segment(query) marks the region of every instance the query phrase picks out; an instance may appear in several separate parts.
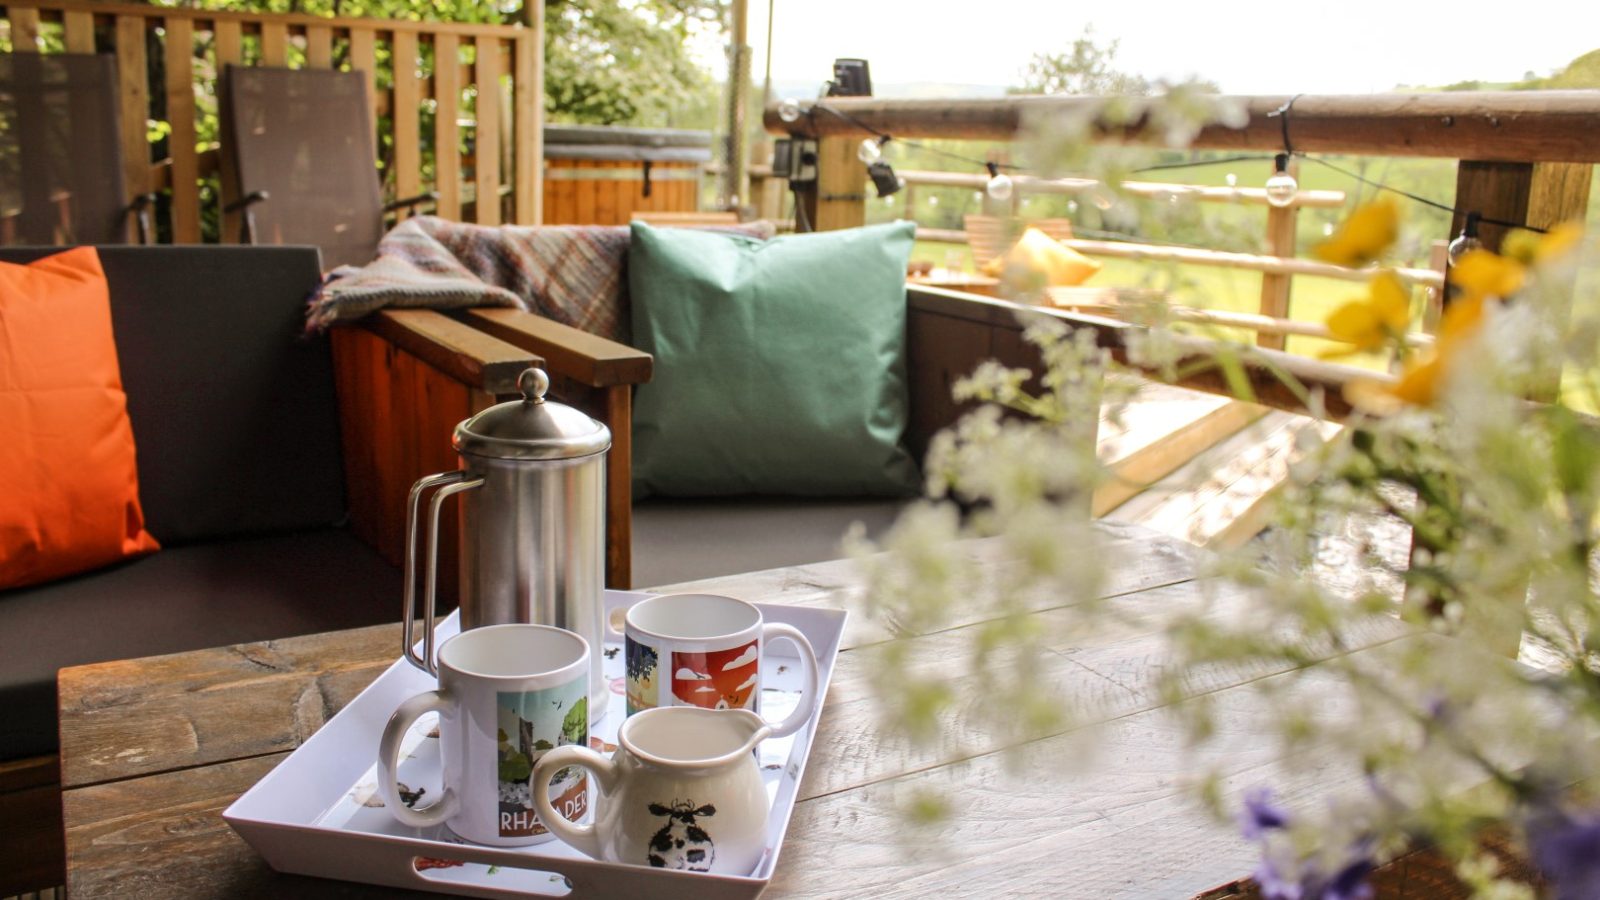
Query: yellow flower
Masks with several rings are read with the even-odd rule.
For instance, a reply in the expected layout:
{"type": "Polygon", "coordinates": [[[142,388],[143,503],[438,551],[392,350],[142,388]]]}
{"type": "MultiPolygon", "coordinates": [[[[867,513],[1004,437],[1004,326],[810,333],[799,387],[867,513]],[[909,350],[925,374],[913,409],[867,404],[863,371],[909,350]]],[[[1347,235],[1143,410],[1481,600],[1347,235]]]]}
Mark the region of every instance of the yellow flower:
{"type": "Polygon", "coordinates": [[[1514,229],[1502,240],[1501,254],[1525,266],[1538,266],[1565,255],[1577,246],[1583,235],[1583,224],[1579,221],[1569,221],[1556,225],[1543,235],[1526,229],[1514,229]]]}
{"type": "Polygon", "coordinates": [[[1391,415],[1406,406],[1431,406],[1437,400],[1440,386],[1445,373],[1445,358],[1435,352],[1424,358],[1415,358],[1406,364],[1399,378],[1393,382],[1380,382],[1373,379],[1356,379],[1346,385],[1344,391],[1345,399],[1360,411],[1375,415],[1391,415]]]}
{"type": "Polygon", "coordinates": [[[1480,296],[1461,296],[1452,301],[1441,317],[1437,337],[1437,346],[1447,355],[1454,351],[1455,347],[1476,333],[1482,321],[1486,301],[1484,297],[1480,296]]]}
{"type": "Polygon", "coordinates": [[[1391,383],[1367,379],[1357,379],[1347,384],[1344,391],[1346,399],[1355,407],[1370,414],[1383,415],[1391,414],[1406,406],[1432,406],[1439,397],[1441,388],[1463,344],[1481,328],[1486,300],[1481,296],[1459,298],[1447,308],[1441,320],[1436,347],[1427,354],[1408,361],[1397,380],[1391,383]]]}
{"type": "Polygon", "coordinates": [[[1347,267],[1360,267],[1376,260],[1397,240],[1399,229],[1399,212],[1394,200],[1383,198],[1357,208],[1346,220],[1335,234],[1315,247],[1313,253],[1323,261],[1347,267]]]}
{"type": "Polygon", "coordinates": [[[1499,298],[1509,297],[1522,287],[1526,272],[1524,265],[1515,260],[1480,248],[1466,252],[1451,268],[1449,278],[1462,292],[1464,297],[1480,297],[1491,296],[1499,298]]]}
{"type": "Polygon", "coordinates": [[[1383,271],[1371,280],[1367,296],[1349,301],[1333,311],[1325,321],[1332,339],[1348,343],[1350,347],[1326,351],[1321,355],[1326,358],[1379,349],[1403,337],[1410,322],[1410,296],[1405,282],[1393,271],[1383,271]]]}

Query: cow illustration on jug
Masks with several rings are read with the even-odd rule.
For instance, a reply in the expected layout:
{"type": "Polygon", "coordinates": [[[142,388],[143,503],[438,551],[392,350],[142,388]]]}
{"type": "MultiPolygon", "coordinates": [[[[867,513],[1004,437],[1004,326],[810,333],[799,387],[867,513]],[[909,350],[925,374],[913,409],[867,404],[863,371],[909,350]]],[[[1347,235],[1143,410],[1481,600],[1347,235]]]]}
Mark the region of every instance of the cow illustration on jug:
{"type": "Polygon", "coordinates": [[[670,806],[652,802],[647,806],[651,815],[668,818],[666,822],[652,837],[647,861],[653,867],[705,872],[711,869],[715,856],[714,844],[709,835],[698,823],[697,819],[713,816],[717,810],[712,804],[706,804],[696,808],[692,800],[676,801],[670,806]]]}

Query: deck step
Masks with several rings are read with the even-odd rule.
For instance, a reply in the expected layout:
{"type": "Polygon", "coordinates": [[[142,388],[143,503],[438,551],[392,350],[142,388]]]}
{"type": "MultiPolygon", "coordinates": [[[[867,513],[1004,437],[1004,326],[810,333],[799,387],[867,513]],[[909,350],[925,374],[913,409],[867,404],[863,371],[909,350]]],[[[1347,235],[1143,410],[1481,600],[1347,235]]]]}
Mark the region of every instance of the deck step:
{"type": "Polygon", "coordinates": [[[1102,418],[1098,448],[1100,460],[1110,467],[1113,477],[1096,491],[1092,506],[1094,517],[1105,516],[1210,448],[1264,416],[1267,409],[1215,395],[1144,381],[1118,421],[1102,418]]]}
{"type": "Polygon", "coordinates": [[[1240,545],[1256,535],[1265,526],[1271,496],[1287,478],[1290,465],[1301,456],[1296,439],[1305,429],[1315,429],[1326,439],[1339,431],[1338,425],[1280,411],[1272,411],[1199,454],[1104,517],[1110,520],[1138,524],[1200,546],[1229,547],[1240,545]]]}

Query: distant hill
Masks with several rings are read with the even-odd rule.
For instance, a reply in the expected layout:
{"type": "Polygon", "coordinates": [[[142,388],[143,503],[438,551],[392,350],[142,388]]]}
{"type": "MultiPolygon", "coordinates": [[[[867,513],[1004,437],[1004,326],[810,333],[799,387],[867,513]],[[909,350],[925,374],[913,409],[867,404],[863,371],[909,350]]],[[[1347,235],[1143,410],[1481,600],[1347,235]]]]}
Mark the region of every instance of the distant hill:
{"type": "Polygon", "coordinates": [[[1600,49],[1581,55],[1564,68],[1547,77],[1533,77],[1511,82],[1465,81],[1442,86],[1398,86],[1398,90],[1423,92],[1442,91],[1577,89],[1591,89],[1600,88],[1600,49]]]}
{"type": "Polygon", "coordinates": [[[1550,89],[1600,88],[1600,50],[1595,50],[1577,58],[1562,71],[1543,81],[1538,87],[1550,89]]]}

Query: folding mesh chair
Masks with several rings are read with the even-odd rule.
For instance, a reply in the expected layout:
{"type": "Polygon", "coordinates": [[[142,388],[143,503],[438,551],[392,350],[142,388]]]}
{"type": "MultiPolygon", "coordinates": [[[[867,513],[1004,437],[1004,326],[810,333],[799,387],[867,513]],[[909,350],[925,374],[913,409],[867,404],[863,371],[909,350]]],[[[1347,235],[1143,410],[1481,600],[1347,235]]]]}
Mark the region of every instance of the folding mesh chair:
{"type": "Polygon", "coordinates": [[[431,193],[384,204],[374,157],[374,144],[369,125],[365,73],[353,71],[226,66],[224,75],[222,111],[225,152],[232,153],[238,198],[228,205],[226,212],[243,211],[242,239],[245,243],[318,245],[325,266],[360,265],[372,261],[387,212],[412,208],[437,196],[431,193]]]}
{"type": "Polygon", "coordinates": [[[0,245],[52,245],[126,243],[128,216],[135,215],[140,243],[148,243],[150,233],[149,210],[155,195],[146,193],[130,205],[124,192],[115,59],[111,54],[0,54],[0,245]]]}

